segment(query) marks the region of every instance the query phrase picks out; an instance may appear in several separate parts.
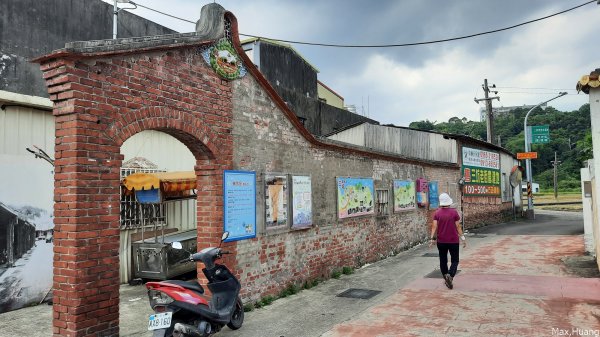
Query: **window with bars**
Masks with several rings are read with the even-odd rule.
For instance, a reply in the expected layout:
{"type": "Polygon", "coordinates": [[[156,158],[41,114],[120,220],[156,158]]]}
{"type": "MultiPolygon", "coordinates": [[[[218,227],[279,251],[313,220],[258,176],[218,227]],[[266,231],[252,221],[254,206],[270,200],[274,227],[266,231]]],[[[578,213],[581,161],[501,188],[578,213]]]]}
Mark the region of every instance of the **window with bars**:
{"type": "Polygon", "coordinates": [[[377,215],[381,216],[385,216],[389,215],[389,190],[387,189],[377,189],[376,192],[377,198],[376,207],[377,211],[377,215]]]}
{"type": "MultiPolygon", "coordinates": [[[[121,185],[120,208],[120,226],[121,230],[140,228],[143,223],[150,224],[166,225],[166,208],[164,203],[156,204],[148,204],[142,205],[136,202],[135,195],[129,192],[121,185]]],[[[121,180],[131,174],[141,172],[147,173],[164,172],[164,170],[135,168],[121,168],[121,180]]]]}

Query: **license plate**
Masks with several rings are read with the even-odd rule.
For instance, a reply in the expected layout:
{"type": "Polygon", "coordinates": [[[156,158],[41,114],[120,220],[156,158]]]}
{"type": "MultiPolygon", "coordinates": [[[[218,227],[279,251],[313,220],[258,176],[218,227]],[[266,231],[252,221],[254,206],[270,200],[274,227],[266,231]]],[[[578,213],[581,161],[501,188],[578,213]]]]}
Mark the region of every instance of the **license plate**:
{"type": "Polygon", "coordinates": [[[163,312],[165,313],[160,313],[154,314],[149,316],[148,330],[151,330],[162,329],[170,327],[172,318],[172,312],[163,312]]]}

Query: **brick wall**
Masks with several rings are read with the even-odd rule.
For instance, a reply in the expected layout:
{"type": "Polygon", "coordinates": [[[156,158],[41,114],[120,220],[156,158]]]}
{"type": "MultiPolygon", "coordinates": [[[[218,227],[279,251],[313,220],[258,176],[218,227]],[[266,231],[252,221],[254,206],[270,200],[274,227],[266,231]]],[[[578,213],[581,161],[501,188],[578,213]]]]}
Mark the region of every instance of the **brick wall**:
{"type": "Polygon", "coordinates": [[[196,158],[199,192],[203,196],[198,201],[198,241],[204,246],[218,242],[222,231],[222,170],[231,168],[232,153],[231,124],[232,116],[231,83],[220,79],[204,65],[204,61],[193,48],[179,50],[106,58],[99,55],[85,58],[76,56],[57,60],[46,60],[41,66],[51,99],[55,104],[53,113],[56,117],[55,178],[54,307],[54,336],[118,336],[119,298],[119,174],[122,158],[120,147],[126,139],[143,130],[159,130],[170,134],[187,145],[196,158]]]}
{"type": "Polygon", "coordinates": [[[512,202],[502,202],[500,197],[464,197],[464,206],[465,228],[470,229],[492,224],[505,222],[511,219],[512,215],[512,202]]]}
{"type": "Polygon", "coordinates": [[[312,145],[300,135],[265,91],[252,77],[248,76],[234,82],[233,105],[234,169],[257,171],[257,222],[259,234],[256,239],[238,241],[237,270],[244,286],[242,296],[247,301],[255,301],[266,295],[276,294],[291,284],[300,285],[308,280],[330,277],[332,272],[345,266],[355,267],[387,257],[423,241],[428,236],[430,212],[423,208],[396,214],[390,213],[387,217],[369,216],[338,220],[336,206],[336,176],[373,177],[376,189],[386,188],[392,196],[392,179],[415,179],[422,177],[438,181],[441,191],[446,191],[441,187],[458,181],[460,172],[457,167],[444,167],[418,163],[377,159],[343,151],[335,151],[312,145]],[[264,183],[263,173],[272,173],[310,175],[312,179],[313,217],[314,228],[302,230],[266,231],[264,224],[264,183]]]}

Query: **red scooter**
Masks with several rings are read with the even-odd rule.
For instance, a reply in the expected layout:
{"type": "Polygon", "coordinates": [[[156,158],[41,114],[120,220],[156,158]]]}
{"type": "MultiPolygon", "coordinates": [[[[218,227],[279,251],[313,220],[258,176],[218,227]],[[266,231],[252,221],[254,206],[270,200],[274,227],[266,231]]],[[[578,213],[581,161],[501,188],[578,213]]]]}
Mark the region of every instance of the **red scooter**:
{"type": "MultiPolygon", "coordinates": [[[[189,260],[202,263],[206,266],[202,270],[208,281],[207,286],[212,294],[210,298],[204,295],[204,289],[200,284],[194,281],[170,280],[146,283],[150,304],[155,313],[149,317],[148,330],[153,331],[153,337],[207,337],[219,331],[226,325],[233,330],[237,330],[242,326],[244,318],[244,311],[242,302],[239,296],[241,285],[237,279],[226,266],[214,262],[225,254],[230,254],[219,247],[212,247],[206,248],[195,254],[190,254],[189,260]]],[[[182,249],[181,243],[175,241],[171,246],[176,249],[182,249]]],[[[229,233],[224,232],[221,243],[228,237],[229,233]]]]}

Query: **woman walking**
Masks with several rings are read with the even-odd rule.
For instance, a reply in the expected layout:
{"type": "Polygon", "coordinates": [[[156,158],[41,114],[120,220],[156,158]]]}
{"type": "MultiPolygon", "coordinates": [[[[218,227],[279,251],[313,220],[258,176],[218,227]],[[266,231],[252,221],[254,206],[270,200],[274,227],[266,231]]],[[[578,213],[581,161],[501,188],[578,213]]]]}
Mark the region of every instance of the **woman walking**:
{"type": "Polygon", "coordinates": [[[441,207],[434,213],[429,246],[430,248],[437,239],[437,246],[439,253],[440,269],[446,285],[449,289],[453,289],[453,279],[457,271],[459,260],[459,245],[461,240],[463,243],[463,247],[466,247],[466,241],[460,223],[460,216],[455,208],[450,208],[453,202],[450,196],[446,192],[439,195],[439,203],[441,207]],[[448,252],[450,252],[451,260],[450,268],[448,268],[448,252]]]}

